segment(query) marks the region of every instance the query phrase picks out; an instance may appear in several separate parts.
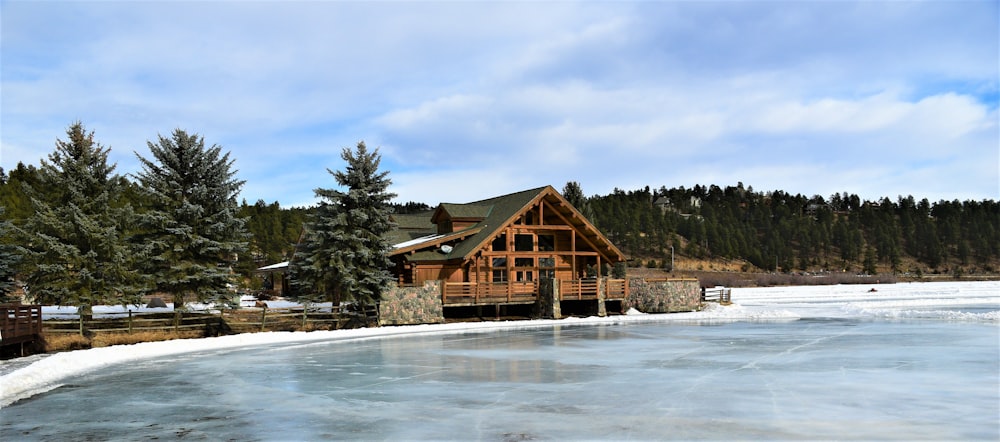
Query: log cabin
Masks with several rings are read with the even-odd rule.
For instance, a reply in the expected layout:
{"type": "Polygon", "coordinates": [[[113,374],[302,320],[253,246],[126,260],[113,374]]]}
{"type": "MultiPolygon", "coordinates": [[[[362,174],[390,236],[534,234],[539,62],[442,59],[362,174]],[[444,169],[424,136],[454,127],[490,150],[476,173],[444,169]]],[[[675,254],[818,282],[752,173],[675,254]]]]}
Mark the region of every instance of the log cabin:
{"type": "MultiPolygon", "coordinates": [[[[563,299],[575,295],[575,299],[598,299],[598,272],[625,260],[624,255],[588,220],[550,185],[464,204],[442,203],[431,211],[418,214],[400,214],[391,216],[396,228],[387,236],[393,247],[388,256],[393,264],[392,272],[401,285],[419,285],[432,280],[444,281],[443,304],[448,305],[465,305],[534,303],[538,298],[539,284],[545,281],[558,281],[563,299]]],[[[626,288],[601,290],[602,296],[611,299],[624,297],[626,288]]]]}

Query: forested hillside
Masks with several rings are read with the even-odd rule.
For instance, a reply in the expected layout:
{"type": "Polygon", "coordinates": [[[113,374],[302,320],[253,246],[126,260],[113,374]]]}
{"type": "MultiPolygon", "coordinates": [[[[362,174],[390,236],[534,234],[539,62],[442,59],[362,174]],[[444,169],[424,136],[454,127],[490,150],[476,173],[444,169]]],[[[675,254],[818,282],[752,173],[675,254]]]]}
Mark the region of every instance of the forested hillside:
{"type": "Polygon", "coordinates": [[[734,187],[702,186],[624,191],[617,189],[608,195],[592,197],[587,200],[595,222],[637,264],[649,265],[651,259],[661,266],[669,266],[671,246],[676,254],[697,258],[744,260],[744,270],[787,271],[854,271],[872,274],[880,272],[907,273],[994,273],[1000,258],[1000,205],[995,201],[930,201],[909,196],[866,202],[856,195],[840,194],[807,197],[782,191],[758,192],[741,184],[734,187]]]}

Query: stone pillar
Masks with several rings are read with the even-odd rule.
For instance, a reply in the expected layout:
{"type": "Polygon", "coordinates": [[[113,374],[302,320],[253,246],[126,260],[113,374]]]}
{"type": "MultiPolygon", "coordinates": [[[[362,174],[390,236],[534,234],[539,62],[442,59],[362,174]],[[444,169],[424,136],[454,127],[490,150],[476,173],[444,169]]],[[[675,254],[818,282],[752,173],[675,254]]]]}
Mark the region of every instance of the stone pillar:
{"type": "Polygon", "coordinates": [[[536,308],[539,317],[557,319],[561,319],[561,307],[559,297],[559,281],[554,279],[541,279],[539,282],[539,291],[536,303],[536,308]]]}
{"type": "Polygon", "coordinates": [[[597,293],[597,314],[599,317],[603,317],[607,316],[607,311],[605,302],[607,294],[606,295],[607,278],[606,277],[597,279],[598,284],[597,293]]]}

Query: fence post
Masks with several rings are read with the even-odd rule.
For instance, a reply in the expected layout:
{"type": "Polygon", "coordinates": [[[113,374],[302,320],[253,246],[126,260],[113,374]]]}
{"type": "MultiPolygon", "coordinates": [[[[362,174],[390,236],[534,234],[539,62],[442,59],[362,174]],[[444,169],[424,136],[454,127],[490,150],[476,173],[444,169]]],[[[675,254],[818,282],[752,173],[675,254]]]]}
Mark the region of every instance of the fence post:
{"type": "Polygon", "coordinates": [[[260,331],[263,332],[265,331],[265,327],[266,319],[267,308],[266,303],[262,310],[261,327],[260,331]]]}
{"type": "Polygon", "coordinates": [[[128,334],[132,334],[133,318],[133,314],[131,310],[132,309],[129,309],[128,314],[128,334]]]}
{"type": "Polygon", "coordinates": [[[83,315],[78,312],[79,322],[79,334],[80,336],[84,336],[84,322],[83,315]]]}
{"type": "Polygon", "coordinates": [[[306,327],[307,323],[307,310],[308,310],[307,306],[303,305],[302,327],[303,331],[306,327]]]}
{"type": "Polygon", "coordinates": [[[181,320],[182,311],[175,311],[174,320],[174,332],[177,333],[179,329],[179,325],[181,320]]]}

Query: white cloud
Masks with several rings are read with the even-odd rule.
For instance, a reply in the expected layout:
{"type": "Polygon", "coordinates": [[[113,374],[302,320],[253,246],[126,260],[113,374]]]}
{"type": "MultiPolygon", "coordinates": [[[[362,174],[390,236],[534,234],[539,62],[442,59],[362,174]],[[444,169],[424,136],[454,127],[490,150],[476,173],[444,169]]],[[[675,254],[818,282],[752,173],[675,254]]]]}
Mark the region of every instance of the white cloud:
{"type": "Polygon", "coordinates": [[[422,201],[473,199],[534,186],[579,181],[588,194],[643,186],[713,184],[714,179],[806,193],[853,189],[871,199],[902,190],[918,195],[936,192],[948,181],[949,195],[997,198],[998,36],[995,3],[528,3],[367,3],[309,2],[278,6],[265,2],[167,4],[7,2],[3,4],[0,167],[44,157],[69,123],[80,118],[112,152],[121,172],[134,171],[133,149],[146,154],[145,141],[180,127],[234,151],[248,200],[312,201],[312,188],[330,185],[324,169],[340,167],[339,150],[362,140],[381,148],[401,196],[422,201]],[[450,176],[465,179],[482,185],[447,185],[450,176]]]}

